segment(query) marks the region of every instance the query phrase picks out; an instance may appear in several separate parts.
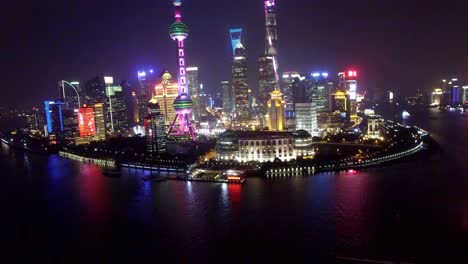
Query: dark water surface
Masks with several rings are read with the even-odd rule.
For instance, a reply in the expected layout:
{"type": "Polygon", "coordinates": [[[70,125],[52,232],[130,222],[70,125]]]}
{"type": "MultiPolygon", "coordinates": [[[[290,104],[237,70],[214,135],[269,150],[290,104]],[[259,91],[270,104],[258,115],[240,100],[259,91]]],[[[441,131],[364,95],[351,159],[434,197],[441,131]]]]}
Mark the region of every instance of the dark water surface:
{"type": "Polygon", "coordinates": [[[384,260],[409,260],[416,263],[468,263],[468,116],[425,109],[413,113],[410,123],[415,123],[428,130],[444,149],[428,158],[380,168],[372,168],[350,173],[325,173],[307,177],[270,180],[250,179],[246,185],[235,185],[168,181],[164,182],[145,182],[140,178],[149,172],[126,170],[119,179],[103,176],[100,168],[53,156],[49,157],[15,151],[2,144],[0,154],[0,263],[24,262],[29,259],[51,263],[130,262],[145,260],[156,263],[161,261],[218,262],[265,260],[288,262],[296,260],[319,263],[325,262],[333,255],[384,260]]]}

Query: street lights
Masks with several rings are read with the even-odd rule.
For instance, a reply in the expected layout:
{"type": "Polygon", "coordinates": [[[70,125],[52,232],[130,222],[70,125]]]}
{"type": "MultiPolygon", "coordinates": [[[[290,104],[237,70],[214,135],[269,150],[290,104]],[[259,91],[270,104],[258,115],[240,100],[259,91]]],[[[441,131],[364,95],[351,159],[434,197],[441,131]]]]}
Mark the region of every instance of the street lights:
{"type": "Polygon", "coordinates": [[[80,97],[77,88],[73,85],[76,85],[80,83],[78,82],[70,82],[63,80],[60,81],[60,82],[62,90],[63,98],[64,99],[66,98],[65,89],[65,84],[67,84],[72,87],[75,92],[77,96],[78,103],[78,107],[81,107],[80,97]]]}

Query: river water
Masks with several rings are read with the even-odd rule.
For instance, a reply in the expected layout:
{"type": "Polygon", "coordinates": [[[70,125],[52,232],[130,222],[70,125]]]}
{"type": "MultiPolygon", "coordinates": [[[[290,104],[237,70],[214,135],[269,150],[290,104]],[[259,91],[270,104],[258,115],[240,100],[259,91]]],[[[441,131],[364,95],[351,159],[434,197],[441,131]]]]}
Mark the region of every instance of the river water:
{"type": "Polygon", "coordinates": [[[404,260],[416,263],[467,263],[468,255],[468,116],[428,109],[415,110],[409,122],[428,130],[441,145],[442,150],[424,159],[403,162],[386,167],[363,169],[353,173],[347,172],[325,173],[304,177],[267,180],[258,178],[250,179],[246,185],[235,185],[170,181],[162,182],[146,182],[141,179],[147,172],[124,169],[122,176],[117,178],[104,177],[100,168],[93,165],[83,164],[56,156],[43,156],[15,151],[2,143],[0,154],[0,263],[22,262],[30,259],[58,263],[97,262],[176,261],[261,261],[289,262],[296,261],[324,263],[338,256],[396,261],[404,260]]]}

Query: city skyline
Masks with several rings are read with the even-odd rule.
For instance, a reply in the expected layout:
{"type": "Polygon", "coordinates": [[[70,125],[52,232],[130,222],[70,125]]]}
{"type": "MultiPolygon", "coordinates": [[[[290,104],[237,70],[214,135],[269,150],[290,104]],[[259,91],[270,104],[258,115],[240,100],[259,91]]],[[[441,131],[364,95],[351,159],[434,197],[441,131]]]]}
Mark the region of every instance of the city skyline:
{"type": "MultiPolygon", "coordinates": [[[[462,18],[463,8],[458,8],[454,5],[432,8],[430,4],[421,7],[416,4],[403,4],[403,2],[381,3],[379,7],[358,1],[351,6],[339,0],[332,3],[301,1],[277,1],[280,71],[298,71],[302,74],[324,70],[334,74],[348,67],[358,68],[361,73],[361,89],[366,90],[393,90],[408,93],[416,92],[416,88],[429,90],[435,81],[443,77],[466,74],[467,53],[463,50],[468,40],[462,33],[466,23],[462,18]],[[450,12],[452,16],[446,18],[438,13],[450,12]]],[[[0,101],[1,105],[13,104],[23,106],[37,105],[44,97],[51,98],[58,97],[56,83],[63,79],[84,82],[97,75],[114,75],[117,80],[127,80],[136,87],[137,71],[150,65],[161,73],[166,69],[175,74],[173,43],[167,39],[167,28],[172,21],[170,14],[171,1],[147,2],[137,7],[124,4],[115,8],[106,1],[101,1],[90,8],[84,1],[72,1],[66,4],[49,1],[49,6],[22,5],[17,3],[8,4],[4,10],[9,11],[3,18],[7,27],[6,36],[14,41],[6,43],[5,76],[5,92],[0,101]]],[[[218,90],[220,81],[229,79],[231,62],[229,28],[242,26],[248,53],[249,84],[254,90],[258,89],[258,77],[256,61],[264,49],[264,1],[239,1],[227,4],[208,0],[183,2],[186,7],[185,18],[191,29],[191,37],[188,41],[188,64],[200,66],[200,79],[211,93],[218,90]]]]}

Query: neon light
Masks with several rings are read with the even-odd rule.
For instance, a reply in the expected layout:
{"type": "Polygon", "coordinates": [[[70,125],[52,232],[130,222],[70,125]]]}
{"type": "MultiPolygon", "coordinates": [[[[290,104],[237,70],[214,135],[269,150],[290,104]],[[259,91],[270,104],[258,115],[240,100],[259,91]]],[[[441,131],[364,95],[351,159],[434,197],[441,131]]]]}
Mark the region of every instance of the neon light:
{"type": "Polygon", "coordinates": [[[320,75],[320,73],[312,73],[312,76],[315,77],[319,77],[320,75]]]}

